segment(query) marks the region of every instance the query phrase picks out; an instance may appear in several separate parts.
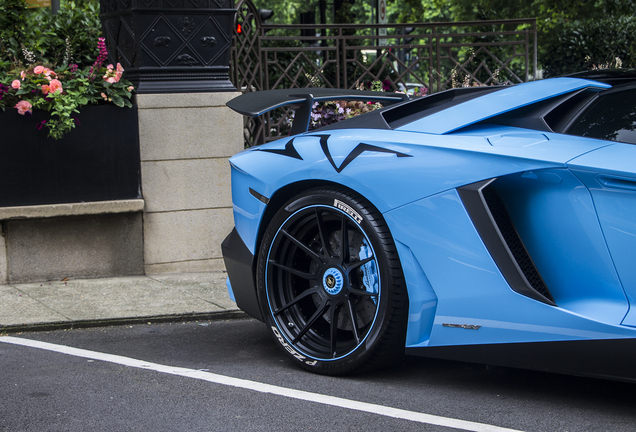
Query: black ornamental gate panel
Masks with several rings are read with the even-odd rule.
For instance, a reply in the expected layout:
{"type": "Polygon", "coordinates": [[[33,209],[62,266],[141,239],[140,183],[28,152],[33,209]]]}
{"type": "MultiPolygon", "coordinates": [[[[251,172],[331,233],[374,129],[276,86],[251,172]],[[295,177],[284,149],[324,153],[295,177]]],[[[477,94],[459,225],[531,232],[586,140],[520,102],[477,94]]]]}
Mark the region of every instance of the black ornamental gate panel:
{"type": "Polygon", "coordinates": [[[234,91],[235,88],[229,78],[229,67],[235,12],[233,0],[102,0],[100,4],[100,15],[111,63],[120,62],[126,71],[126,77],[135,85],[137,93],[154,93],[234,91]]]}

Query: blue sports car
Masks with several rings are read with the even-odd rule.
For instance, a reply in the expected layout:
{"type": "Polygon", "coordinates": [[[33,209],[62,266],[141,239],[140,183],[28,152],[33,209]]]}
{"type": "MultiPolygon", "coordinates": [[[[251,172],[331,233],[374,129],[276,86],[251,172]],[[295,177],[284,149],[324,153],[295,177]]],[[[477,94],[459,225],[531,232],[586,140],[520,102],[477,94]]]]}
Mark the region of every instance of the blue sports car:
{"type": "Polygon", "coordinates": [[[286,104],[297,105],[292,136],[239,153],[231,159],[235,228],[222,244],[230,294],[242,310],[265,323],[276,341],[299,366],[323,374],[343,374],[379,367],[405,353],[424,356],[625,380],[636,380],[636,86],[635,71],[596,71],[516,85],[453,89],[413,100],[398,94],[327,89],[298,89],[248,93],[227,103],[234,110],[253,117],[286,104]],[[312,102],[331,99],[380,101],[385,108],[307,133],[312,102]]]}

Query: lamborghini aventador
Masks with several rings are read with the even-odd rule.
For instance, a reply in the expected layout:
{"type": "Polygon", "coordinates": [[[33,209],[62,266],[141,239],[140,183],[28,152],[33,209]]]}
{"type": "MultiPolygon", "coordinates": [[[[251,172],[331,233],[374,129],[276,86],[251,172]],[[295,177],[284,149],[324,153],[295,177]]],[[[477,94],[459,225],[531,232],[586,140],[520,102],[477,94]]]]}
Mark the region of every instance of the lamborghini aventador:
{"type": "Polygon", "coordinates": [[[636,380],[636,135],[636,72],[622,70],[593,72],[508,86],[489,86],[454,89],[411,100],[399,94],[328,89],[295,89],[248,93],[227,104],[236,111],[253,117],[286,104],[297,104],[292,136],[248,149],[230,158],[235,228],[223,244],[230,294],[242,310],[265,323],[276,342],[298,365],[318,373],[343,374],[382,366],[403,353],[626,380],[636,380]],[[312,103],[336,99],[382,102],[385,108],[307,133],[312,103]]]}

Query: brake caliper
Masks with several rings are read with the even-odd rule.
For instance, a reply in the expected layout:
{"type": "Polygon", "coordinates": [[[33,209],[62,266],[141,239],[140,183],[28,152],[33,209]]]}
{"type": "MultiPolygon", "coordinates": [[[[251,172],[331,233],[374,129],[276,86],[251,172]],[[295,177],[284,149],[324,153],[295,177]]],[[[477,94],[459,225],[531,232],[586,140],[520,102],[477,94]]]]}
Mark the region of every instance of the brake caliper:
{"type": "MultiPolygon", "coordinates": [[[[363,275],[362,277],[365,290],[370,293],[378,294],[379,288],[378,281],[378,277],[375,260],[372,260],[361,267],[363,275]]],[[[371,249],[368,245],[366,239],[364,239],[359,254],[359,259],[362,260],[372,257],[372,253],[371,249]]],[[[377,304],[377,297],[372,297],[373,301],[377,304]]]]}

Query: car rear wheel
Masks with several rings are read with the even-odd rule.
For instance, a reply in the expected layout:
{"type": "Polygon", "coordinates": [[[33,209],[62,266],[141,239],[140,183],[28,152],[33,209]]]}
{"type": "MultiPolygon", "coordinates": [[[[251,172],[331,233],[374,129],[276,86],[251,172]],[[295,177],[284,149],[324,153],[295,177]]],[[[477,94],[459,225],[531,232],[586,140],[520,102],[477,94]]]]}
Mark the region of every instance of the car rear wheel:
{"type": "Polygon", "coordinates": [[[376,368],[403,354],[408,305],[403,275],[393,240],[382,216],[368,201],[358,195],[339,188],[316,188],[295,196],[278,211],[267,229],[260,247],[257,270],[259,299],[264,319],[274,337],[289,356],[302,366],[315,372],[335,375],[376,368]]]}

